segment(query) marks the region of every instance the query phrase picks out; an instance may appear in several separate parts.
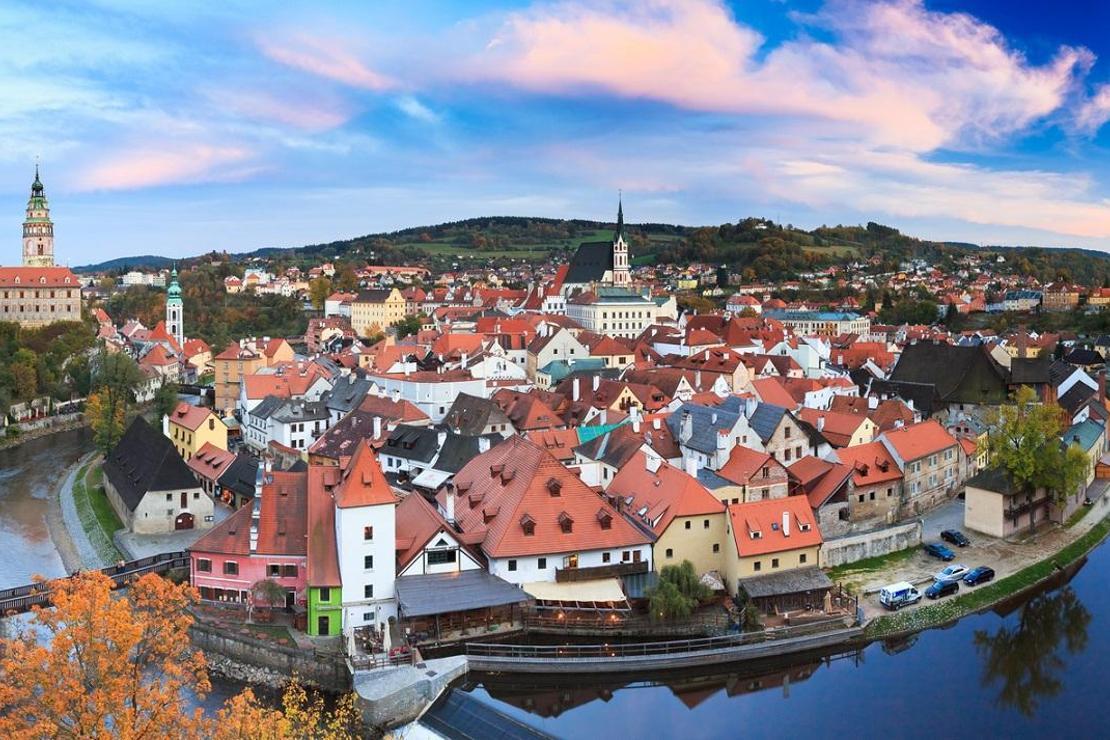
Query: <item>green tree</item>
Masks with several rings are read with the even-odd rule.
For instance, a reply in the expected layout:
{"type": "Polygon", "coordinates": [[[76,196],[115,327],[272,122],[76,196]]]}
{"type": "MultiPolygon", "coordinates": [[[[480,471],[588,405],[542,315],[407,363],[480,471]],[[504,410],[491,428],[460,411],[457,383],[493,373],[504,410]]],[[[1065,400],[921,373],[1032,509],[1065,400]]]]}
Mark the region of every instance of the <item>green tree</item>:
{"type": "Polygon", "coordinates": [[[35,367],[24,362],[14,362],[9,368],[15,397],[22,400],[27,400],[32,398],[36,395],[38,386],[38,379],[35,367]]]}
{"type": "Polygon", "coordinates": [[[680,565],[664,566],[660,572],[658,583],[648,592],[650,615],[655,620],[671,620],[690,616],[701,601],[711,596],[711,590],[700,581],[692,563],[685,559],[680,565]]]}
{"type": "Polygon", "coordinates": [[[327,298],[332,292],[332,282],[330,278],[323,276],[313,280],[309,284],[310,299],[313,306],[316,310],[323,310],[327,298]]]}
{"type": "Polygon", "coordinates": [[[359,288],[359,280],[352,265],[348,263],[336,264],[336,271],[332,280],[333,285],[335,290],[345,292],[356,292],[359,288]]]}
{"type": "Polygon", "coordinates": [[[178,394],[180,390],[180,386],[176,383],[167,381],[159,388],[154,397],[153,402],[153,406],[158,423],[161,423],[161,419],[165,416],[172,414],[180,401],[178,394]]]}
{"type": "Polygon", "coordinates": [[[93,431],[94,441],[98,449],[105,455],[113,448],[122,436],[124,429],[125,412],[123,405],[111,406],[106,399],[106,395],[95,391],[87,399],[85,415],[93,431]]]}
{"type": "Polygon", "coordinates": [[[397,331],[396,338],[401,339],[419,332],[422,324],[422,316],[407,316],[393,324],[397,331]]]}
{"type": "Polygon", "coordinates": [[[1048,491],[1057,501],[1061,501],[1074,491],[1085,479],[1088,472],[1089,458],[1077,445],[1062,443],[1061,434],[1065,431],[1067,420],[1059,407],[1040,404],[1032,388],[1023,385],[1013,396],[1013,403],[1002,407],[992,420],[992,431],[988,439],[988,449],[991,467],[1004,469],[1014,485],[1024,492],[1031,494],[1042,488],[1048,491]]]}

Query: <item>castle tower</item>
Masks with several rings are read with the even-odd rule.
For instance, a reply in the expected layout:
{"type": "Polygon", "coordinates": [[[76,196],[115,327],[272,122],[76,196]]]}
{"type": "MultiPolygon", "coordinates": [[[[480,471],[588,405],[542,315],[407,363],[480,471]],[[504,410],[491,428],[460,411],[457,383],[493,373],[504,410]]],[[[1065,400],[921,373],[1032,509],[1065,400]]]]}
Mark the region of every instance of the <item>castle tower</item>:
{"type": "Polygon", "coordinates": [[[23,265],[34,267],[51,267],[55,265],[54,252],[53,223],[50,219],[48,202],[44,194],[44,188],[39,176],[38,166],[36,165],[34,180],[23,226],[23,265]]]}
{"type": "Polygon", "coordinates": [[[612,281],[615,286],[627,286],[631,282],[628,246],[623,237],[624,220],[622,199],[619,199],[618,208],[617,224],[612,247],[612,281]]]}
{"type": "Polygon", "coordinates": [[[175,338],[179,346],[184,346],[183,314],[183,304],[176,266],[171,272],[171,281],[167,291],[166,312],[166,331],[175,338]]]}

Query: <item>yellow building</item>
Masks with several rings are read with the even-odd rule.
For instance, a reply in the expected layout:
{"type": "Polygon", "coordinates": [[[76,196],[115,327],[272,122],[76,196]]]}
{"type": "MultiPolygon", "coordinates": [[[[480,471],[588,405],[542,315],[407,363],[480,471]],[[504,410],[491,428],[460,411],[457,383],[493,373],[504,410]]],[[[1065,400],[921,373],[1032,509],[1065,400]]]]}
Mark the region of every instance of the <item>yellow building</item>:
{"type": "Polygon", "coordinates": [[[357,336],[366,337],[383,332],[390,326],[405,318],[405,299],[399,290],[394,288],[387,290],[372,290],[362,291],[351,305],[351,325],[357,336]]]}
{"type": "Polygon", "coordinates": [[[221,450],[227,451],[227,428],[221,419],[208,408],[198,407],[181,401],[172,413],[163,418],[163,433],[168,437],[183,460],[188,461],[208,442],[221,450]]]}
{"type": "Polygon", "coordinates": [[[230,413],[235,407],[239,397],[241,379],[256,372],[260,369],[279,363],[293,361],[295,354],[291,346],[285,339],[264,337],[247,339],[231,344],[222,352],[214,358],[215,409],[222,413],[230,413]]]}
{"type": "Polygon", "coordinates": [[[806,496],[790,496],[785,498],[729,505],[728,510],[726,539],[728,544],[724,560],[724,574],[728,593],[736,595],[741,579],[799,568],[818,566],[820,548],[823,540],[806,496]]]}

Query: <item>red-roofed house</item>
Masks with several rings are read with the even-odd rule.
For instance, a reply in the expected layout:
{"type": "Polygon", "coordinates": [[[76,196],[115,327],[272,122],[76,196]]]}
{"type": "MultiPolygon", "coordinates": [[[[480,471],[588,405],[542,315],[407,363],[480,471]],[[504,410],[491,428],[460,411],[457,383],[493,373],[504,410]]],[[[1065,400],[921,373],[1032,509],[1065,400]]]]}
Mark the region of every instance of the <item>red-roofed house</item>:
{"type": "Polygon", "coordinates": [[[185,402],[179,402],[173,412],[163,418],[163,432],[172,442],[175,448],[185,461],[189,461],[195,453],[208,443],[222,450],[227,450],[227,427],[219,417],[206,407],[194,406],[185,402]]]}
{"type": "Polygon", "coordinates": [[[736,595],[741,579],[818,565],[819,552],[823,540],[807,498],[802,496],[790,497],[729,505],[728,512],[725,575],[726,586],[730,594],[736,595]]]}
{"type": "MultiPolygon", "coordinates": [[[[940,503],[955,494],[960,482],[960,452],[957,440],[936,420],[929,420],[916,424],[886,431],[879,438],[903,472],[904,480],[904,497],[906,505],[912,507],[912,513],[917,514],[940,503]]],[[[898,515],[908,515],[911,511],[901,510],[898,515]]]]}
{"type": "Polygon", "coordinates": [[[728,462],[714,473],[729,484],[714,490],[714,494],[726,503],[744,503],[774,498],[782,498],[788,495],[788,477],[786,468],[769,454],[741,446],[737,446],[731,451],[728,462]]]}
{"type": "Polygon", "coordinates": [[[835,448],[839,448],[865,444],[873,440],[878,431],[877,425],[867,416],[808,408],[802,408],[797,414],[799,418],[812,426],[835,448]]]}
{"type": "Polygon", "coordinates": [[[434,506],[418,493],[410,493],[396,508],[397,561],[396,568],[398,577],[446,573],[486,568],[481,554],[471,546],[463,543],[461,537],[434,506]]]}
{"type": "Polygon", "coordinates": [[[888,450],[881,442],[874,442],[845,448],[835,451],[840,462],[853,468],[852,486],[849,498],[849,520],[854,524],[871,520],[894,521],[902,494],[903,473],[888,450]]]}

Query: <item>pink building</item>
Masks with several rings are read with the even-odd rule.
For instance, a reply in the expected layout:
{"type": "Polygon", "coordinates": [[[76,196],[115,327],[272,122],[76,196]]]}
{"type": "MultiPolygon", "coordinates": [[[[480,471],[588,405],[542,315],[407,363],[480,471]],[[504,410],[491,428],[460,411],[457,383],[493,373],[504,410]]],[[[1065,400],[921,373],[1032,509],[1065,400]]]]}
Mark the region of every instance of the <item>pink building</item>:
{"type": "Polygon", "coordinates": [[[249,603],[253,585],[262,580],[271,579],[286,589],[286,607],[306,604],[307,560],[306,554],[307,488],[307,472],[268,472],[261,495],[214,527],[189,549],[191,584],[199,590],[201,598],[208,601],[249,603]]]}

